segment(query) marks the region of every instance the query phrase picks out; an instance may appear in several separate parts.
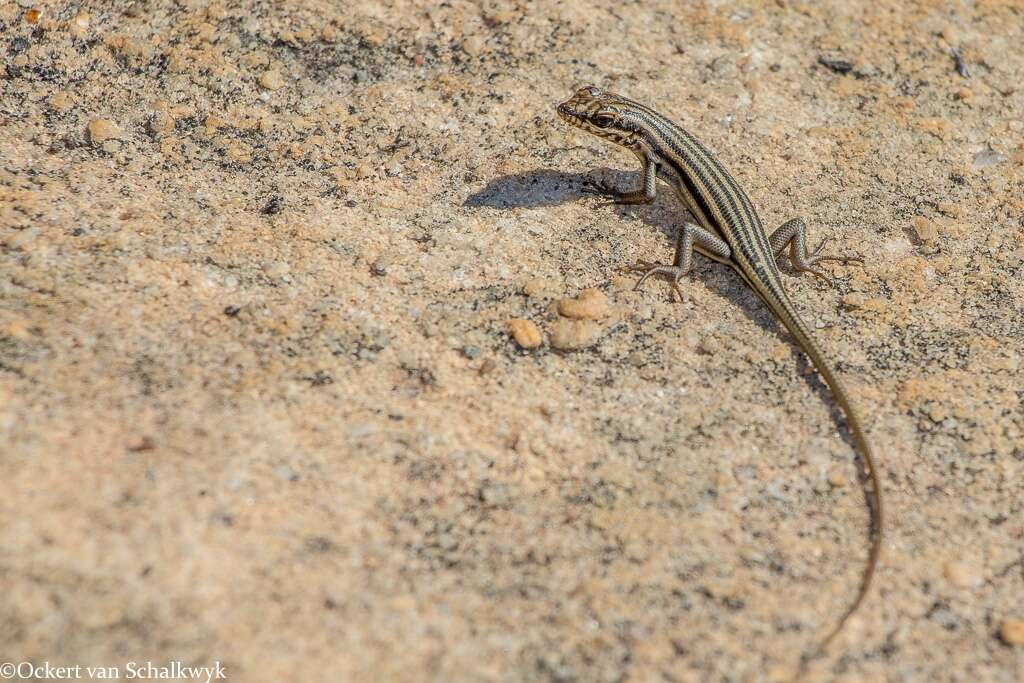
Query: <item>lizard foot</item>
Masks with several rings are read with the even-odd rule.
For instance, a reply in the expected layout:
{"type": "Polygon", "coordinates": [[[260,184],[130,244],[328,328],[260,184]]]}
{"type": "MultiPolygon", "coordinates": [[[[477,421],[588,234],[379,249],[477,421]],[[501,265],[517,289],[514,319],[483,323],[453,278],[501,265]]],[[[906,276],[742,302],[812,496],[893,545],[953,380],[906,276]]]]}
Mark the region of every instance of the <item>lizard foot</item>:
{"type": "Polygon", "coordinates": [[[597,180],[585,179],[582,189],[582,193],[605,197],[615,197],[620,194],[614,187],[602,180],[597,180]]]}
{"type": "Polygon", "coordinates": [[[679,282],[686,274],[687,270],[679,266],[654,264],[642,261],[629,268],[630,272],[644,273],[634,287],[634,291],[638,290],[652,275],[665,275],[669,276],[671,285],[675,293],[679,298],[680,302],[686,303],[688,298],[679,286],[679,282]]]}
{"type": "Polygon", "coordinates": [[[856,257],[827,256],[821,254],[827,243],[827,238],[823,238],[817,248],[812,252],[796,258],[791,259],[794,269],[798,272],[808,272],[817,277],[827,284],[831,286],[835,284],[834,280],[821,270],[814,267],[818,263],[827,261],[831,261],[843,263],[857,263],[862,265],[864,262],[862,258],[856,257]]]}

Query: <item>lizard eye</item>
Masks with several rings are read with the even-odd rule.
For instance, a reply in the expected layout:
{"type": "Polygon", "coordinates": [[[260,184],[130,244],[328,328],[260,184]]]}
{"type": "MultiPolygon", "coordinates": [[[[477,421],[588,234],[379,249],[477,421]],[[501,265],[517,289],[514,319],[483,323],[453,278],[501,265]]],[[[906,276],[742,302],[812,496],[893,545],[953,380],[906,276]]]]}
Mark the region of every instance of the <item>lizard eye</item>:
{"type": "Polygon", "coordinates": [[[610,126],[614,122],[615,118],[611,115],[607,114],[601,114],[594,117],[593,121],[595,125],[601,128],[606,128],[610,126]]]}

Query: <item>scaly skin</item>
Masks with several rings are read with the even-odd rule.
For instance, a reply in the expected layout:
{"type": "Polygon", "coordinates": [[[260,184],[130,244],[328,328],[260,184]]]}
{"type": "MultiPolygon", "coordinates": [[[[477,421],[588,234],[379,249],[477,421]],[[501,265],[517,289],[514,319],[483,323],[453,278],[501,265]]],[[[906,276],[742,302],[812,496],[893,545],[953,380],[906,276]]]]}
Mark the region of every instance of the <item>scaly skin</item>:
{"type": "Polygon", "coordinates": [[[827,280],[827,276],[814,266],[820,261],[856,261],[860,259],[821,256],[824,241],[813,253],[806,250],[806,225],[799,219],[788,221],[769,237],[747,195],[715,157],[689,133],[655,111],[621,95],[605,92],[594,86],[585,86],[556,108],[561,118],[574,126],[633,151],[642,164],[643,186],[639,191],[620,192],[603,185],[591,185],[587,191],[610,197],[618,204],[639,204],[654,201],[658,178],[670,184],[698,223],[686,221],[679,231],[674,262],[670,265],[639,264],[636,269],[644,273],[636,287],[653,275],[668,275],[679,298],[686,300],[677,283],[690,269],[694,250],[735,269],[789,331],[813,363],[847,417],[853,439],[861,457],[862,471],[871,484],[870,501],[872,512],[869,555],[856,598],[827,635],[820,647],[826,647],[866,599],[881,553],[883,518],[881,490],[872,452],[847,393],[785,291],[776,261],[789,245],[791,262],[797,271],[806,271],[827,280]]]}

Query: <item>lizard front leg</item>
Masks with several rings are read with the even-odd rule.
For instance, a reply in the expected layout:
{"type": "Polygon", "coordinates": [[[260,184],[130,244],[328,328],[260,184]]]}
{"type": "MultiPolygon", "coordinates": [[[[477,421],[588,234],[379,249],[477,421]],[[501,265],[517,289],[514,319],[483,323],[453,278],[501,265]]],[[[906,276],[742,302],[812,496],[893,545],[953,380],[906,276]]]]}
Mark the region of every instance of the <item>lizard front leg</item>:
{"type": "Polygon", "coordinates": [[[584,188],[584,192],[611,198],[610,204],[628,205],[633,204],[648,204],[654,201],[656,194],[657,164],[652,160],[647,158],[644,162],[643,175],[643,188],[639,190],[630,192],[621,192],[603,182],[589,182],[584,188]]]}
{"type": "Polygon", "coordinates": [[[639,262],[629,270],[644,273],[633,289],[639,289],[649,277],[656,274],[667,275],[671,278],[671,284],[681,302],[686,302],[687,298],[679,286],[679,282],[690,270],[692,266],[694,247],[698,246],[706,252],[727,260],[731,257],[731,250],[727,242],[714,233],[693,222],[688,221],[678,230],[675,255],[672,265],[662,265],[639,262]]]}
{"type": "Polygon", "coordinates": [[[824,237],[818,247],[812,252],[807,251],[807,230],[806,225],[802,219],[796,218],[783,223],[770,237],[769,242],[776,259],[778,261],[788,245],[790,249],[789,257],[794,269],[799,272],[809,272],[832,285],[832,279],[819,269],[815,268],[815,264],[825,261],[833,261],[845,263],[852,262],[864,263],[862,259],[855,257],[847,257],[825,256],[821,253],[828,239],[824,237]]]}

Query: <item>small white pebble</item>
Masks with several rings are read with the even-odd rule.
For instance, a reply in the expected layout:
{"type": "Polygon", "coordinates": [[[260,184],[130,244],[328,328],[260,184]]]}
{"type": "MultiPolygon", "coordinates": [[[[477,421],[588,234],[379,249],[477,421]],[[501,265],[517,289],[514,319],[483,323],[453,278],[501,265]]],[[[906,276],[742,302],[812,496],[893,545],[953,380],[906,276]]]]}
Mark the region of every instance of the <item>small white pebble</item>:
{"type": "Polygon", "coordinates": [[[974,565],[965,561],[949,561],[944,567],[944,575],[949,582],[953,585],[960,588],[974,588],[980,586],[983,582],[983,578],[978,568],[974,565]]]}

